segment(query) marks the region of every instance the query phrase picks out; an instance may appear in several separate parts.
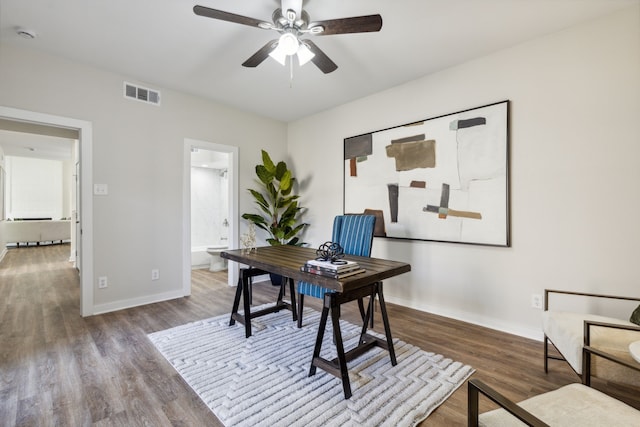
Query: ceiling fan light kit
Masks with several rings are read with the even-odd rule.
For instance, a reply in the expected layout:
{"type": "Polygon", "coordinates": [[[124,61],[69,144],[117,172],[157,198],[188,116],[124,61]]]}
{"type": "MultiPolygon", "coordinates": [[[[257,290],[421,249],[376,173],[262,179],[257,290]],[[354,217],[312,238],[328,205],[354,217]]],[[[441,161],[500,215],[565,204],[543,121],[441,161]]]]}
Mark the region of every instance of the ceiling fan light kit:
{"type": "Polygon", "coordinates": [[[298,50],[300,44],[297,37],[293,33],[287,32],[280,36],[278,43],[277,49],[282,49],[283,53],[289,56],[296,54],[298,50]]]}
{"type": "Polygon", "coordinates": [[[315,57],[315,55],[304,42],[301,42],[299,48],[297,52],[298,61],[300,66],[304,65],[315,57]]]}
{"type": "Polygon", "coordinates": [[[243,63],[244,67],[255,67],[264,61],[269,56],[284,66],[289,58],[297,56],[300,67],[311,60],[324,74],[335,71],[338,67],[312,40],[300,38],[307,35],[317,36],[324,35],[370,32],[380,31],[382,24],[381,15],[371,15],[311,22],[308,13],[302,9],[302,0],[282,0],[281,7],[274,11],[272,17],[272,23],[198,5],[194,6],[194,13],[200,16],[241,24],[267,30],[274,30],[281,34],[278,39],[270,41],[243,63]]]}

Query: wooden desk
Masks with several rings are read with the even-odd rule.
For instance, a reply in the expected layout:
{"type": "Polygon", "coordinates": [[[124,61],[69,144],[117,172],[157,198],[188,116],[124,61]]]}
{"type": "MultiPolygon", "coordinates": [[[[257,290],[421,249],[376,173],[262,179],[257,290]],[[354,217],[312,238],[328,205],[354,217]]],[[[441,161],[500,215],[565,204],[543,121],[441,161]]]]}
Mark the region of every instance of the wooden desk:
{"type": "Polygon", "coordinates": [[[293,310],[293,319],[296,320],[295,299],[293,292],[293,281],[303,281],[316,284],[337,291],[325,295],[320,323],[309,375],[314,376],[317,366],[342,380],[345,398],[350,398],[351,392],[347,369],[347,363],[376,345],[388,350],[393,367],[397,364],[383,294],[382,280],[410,271],[412,267],[407,263],[367,257],[345,256],[345,258],[359,263],[366,271],[362,273],[339,280],[300,271],[300,267],[308,260],[316,258],[315,249],[283,245],[277,246],[259,247],[257,251],[246,254],[241,250],[223,251],[221,257],[250,266],[248,269],[241,269],[241,275],[232,310],[230,324],[236,321],[244,324],[247,338],[251,335],[251,318],[266,314],[286,308],[293,310]],[[371,303],[366,313],[358,345],[345,353],[339,325],[339,305],[365,296],[378,297],[385,333],[385,340],[367,334],[367,327],[371,314],[371,303]],[[292,290],[291,305],[281,301],[284,285],[276,303],[273,307],[254,313],[250,313],[249,292],[249,281],[251,277],[266,272],[278,274],[287,278],[292,290]],[[325,328],[330,313],[332,322],[337,353],[337,358],[331,361],[319,357],[325,328]],[[241,316],[238,312],[241,294],[243,298],[244,312],[241,316]]]}

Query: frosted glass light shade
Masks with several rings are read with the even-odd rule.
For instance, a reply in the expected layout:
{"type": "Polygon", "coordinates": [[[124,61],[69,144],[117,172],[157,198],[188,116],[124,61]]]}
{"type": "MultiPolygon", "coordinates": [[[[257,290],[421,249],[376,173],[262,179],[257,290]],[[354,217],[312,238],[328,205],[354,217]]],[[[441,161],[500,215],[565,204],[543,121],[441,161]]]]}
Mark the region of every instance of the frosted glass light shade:
{"type": "Polygon", "coordinates": [[[305,64],[311,60],[315,55],[304,43],[300,43],[299,49],[298,49],[297,53],[299,65],[301,66],[305,64]]]}
{"type": "Polygon", "coordinates": [[[288,55],[284,53],[282,49],[281,50],[279,46],[277,47],[268,55],[271,57],[282,65],[285,66],[288,55]]]}
{"type": "Polygon", "coordinates": [[[291,55],[295,54],[298,50],[300,44],[296,36],[290,33],[283,33],[279,39],[278,45],[277,49],[282,49],[286,55],[291,55]]]}

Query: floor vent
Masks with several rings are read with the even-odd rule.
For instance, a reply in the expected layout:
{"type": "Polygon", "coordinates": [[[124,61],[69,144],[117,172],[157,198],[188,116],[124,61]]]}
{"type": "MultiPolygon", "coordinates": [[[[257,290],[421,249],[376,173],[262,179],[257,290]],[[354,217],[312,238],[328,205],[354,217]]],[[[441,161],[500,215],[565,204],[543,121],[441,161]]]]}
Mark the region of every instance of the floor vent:
{"type": "Polygon", "coordinates": [[[124,81],[124,96],[127,98],[134,99],[139,101],[156,105],[160,105],[160,92],[128,83],[124,81]]]}

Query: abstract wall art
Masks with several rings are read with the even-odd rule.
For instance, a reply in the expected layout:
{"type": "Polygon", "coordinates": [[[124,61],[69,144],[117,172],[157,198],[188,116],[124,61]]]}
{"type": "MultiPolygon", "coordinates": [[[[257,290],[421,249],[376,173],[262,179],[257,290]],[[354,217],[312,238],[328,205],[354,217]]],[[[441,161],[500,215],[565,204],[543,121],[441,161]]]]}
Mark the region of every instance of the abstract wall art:
{"type": "Polygon", "coordinates": [[[424,240],[500,246],[509,246],[509,176],[508,125],[509,101],[496,103],[344,139],[344,213],[369,213],[377,215],[376,236],[390,238],[424,240]]]}

